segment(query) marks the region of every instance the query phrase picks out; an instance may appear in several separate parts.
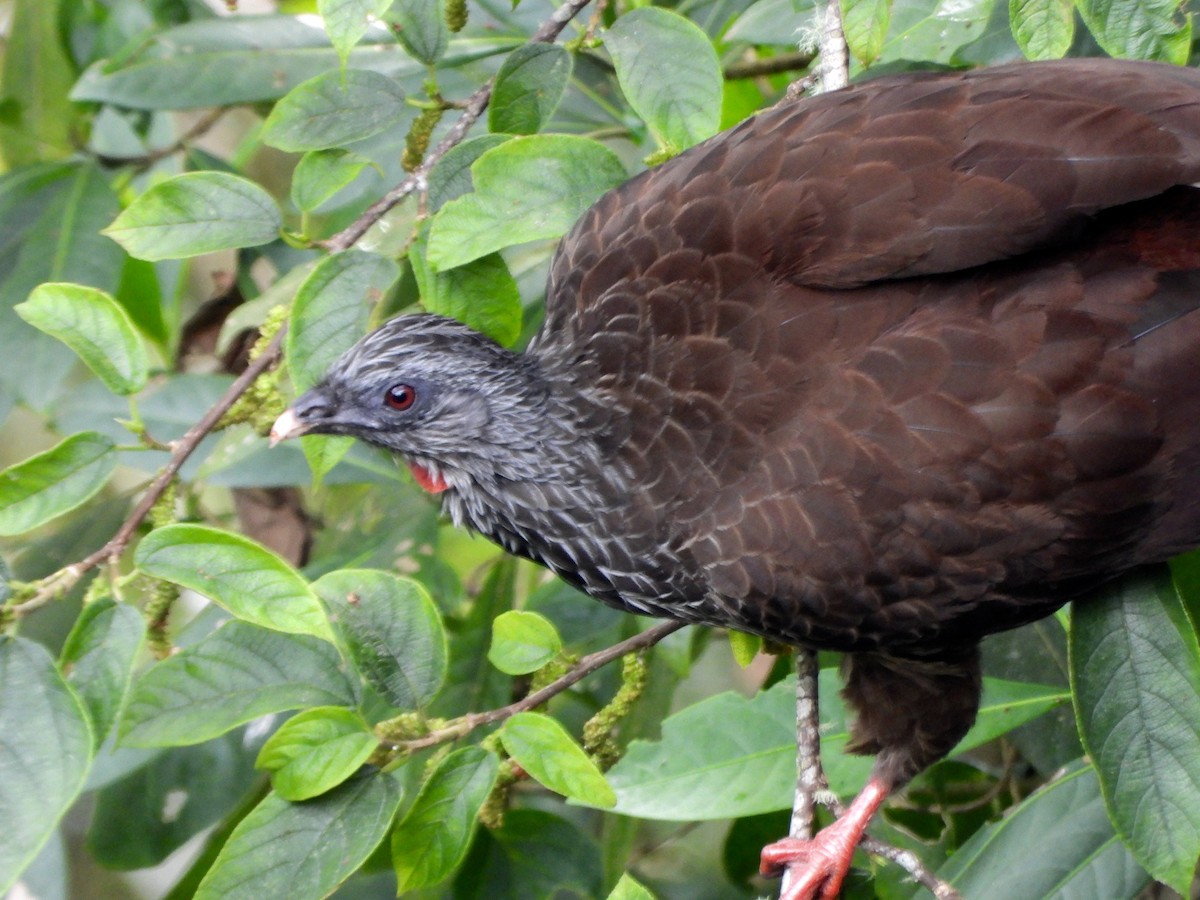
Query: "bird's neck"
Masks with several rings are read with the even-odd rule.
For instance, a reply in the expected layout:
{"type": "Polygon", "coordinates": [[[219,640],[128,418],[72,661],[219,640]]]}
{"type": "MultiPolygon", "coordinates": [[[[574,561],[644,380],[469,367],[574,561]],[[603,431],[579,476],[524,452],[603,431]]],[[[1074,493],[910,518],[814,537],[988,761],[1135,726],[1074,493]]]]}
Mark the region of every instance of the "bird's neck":
{"type": "Polygon", "coordinates": [[[604,430],[596,411],[597,401],[569,368],[553,358],[529,357],[522,360],[527,369],[530,390],[522,402],[496,412],[506,420],[497,427],[493,454],[483,464],[472,467],[443,494],[445,508],[452,518],[496,539],[511,550],[525,552],[512,544],[526,542],[530,531],[542,528],[547,517],[557,517],[563,510],[593,508],[613,487],[606,482],[615,476],[614,467],[604,465],[604,430]]]}

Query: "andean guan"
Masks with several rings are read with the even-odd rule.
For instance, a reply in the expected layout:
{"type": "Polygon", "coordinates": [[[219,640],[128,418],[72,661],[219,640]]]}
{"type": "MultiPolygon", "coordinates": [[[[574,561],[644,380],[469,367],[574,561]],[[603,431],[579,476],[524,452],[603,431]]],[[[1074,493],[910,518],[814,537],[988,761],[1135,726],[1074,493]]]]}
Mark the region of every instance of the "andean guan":
{"type": "Polygon", "coordinates": [[[862,830],[887,795],[947,753],[974,722],[980,691],[978,644],[982,636],[1035,620],[1126,570],[1200,546],[1200,189],[1200,72],[1157,64],[1093,59],[1014,65],[969,72],[888,77],[767,111],[602,196],[562,241],[550,269],[544,325],[523,354],[509,351],[455,321],[423,313],[395,318],[357,344],[274,424],[275,440],[309,432],[352,435],[400,454],[452,517],[609,604],[639,613],[742,629],[781,642],[847,651],[845,694],[857,712],[853,748],[878,755],[868,785],[844,818],[807,843],[786,839],[764,850],[764,864],[804,868],[790,897],[835,896],[862,830]]]}

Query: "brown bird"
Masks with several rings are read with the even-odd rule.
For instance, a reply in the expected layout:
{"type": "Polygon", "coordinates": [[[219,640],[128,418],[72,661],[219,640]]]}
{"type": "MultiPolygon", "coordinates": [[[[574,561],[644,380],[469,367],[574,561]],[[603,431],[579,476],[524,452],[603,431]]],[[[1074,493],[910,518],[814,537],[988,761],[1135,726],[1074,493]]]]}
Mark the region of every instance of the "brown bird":
{"type": "Polygon", "coordinates": [[[456,322],[429,315],[400,316],[360,342],[274,425],[276,440],[307,432],[352,435],[399,453],[452,517],[611,605],[635,612],[735,628],[793,644],[848,652],[846,695],[857,712],[853,748],[877,756],[870,782],[845,817],[809,843],[786,839],[764,851],[764,866],[805,868],[790,897],[835,896],[863,830],[885,797],[948,752],[971,726],[980,700],[979,639],[1037,619],[1133,566],[1159,561],[1200,544],[1200,191],[1188,186],[1200,180],[1200,72],[1147,63],[1075,60],[961,73],[891,77],[765,112],[604,195],[564,239],[551,266],[543,328],[524,353],[512,353],[456,322]]]}

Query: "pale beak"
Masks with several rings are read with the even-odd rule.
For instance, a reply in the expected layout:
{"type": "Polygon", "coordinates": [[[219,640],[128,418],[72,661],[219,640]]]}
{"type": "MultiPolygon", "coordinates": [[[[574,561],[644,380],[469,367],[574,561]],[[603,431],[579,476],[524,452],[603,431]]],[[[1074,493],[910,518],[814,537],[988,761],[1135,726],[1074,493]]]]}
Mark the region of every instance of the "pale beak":
{"type": "Polygon", "coordinates": [[[278,417],[272,427],[269,437],[269,445],[273,447],[280,442],[304,434],[310,429],[311,425],[302,421],[295,413],[293,409],[289,408],[278,417]]]}

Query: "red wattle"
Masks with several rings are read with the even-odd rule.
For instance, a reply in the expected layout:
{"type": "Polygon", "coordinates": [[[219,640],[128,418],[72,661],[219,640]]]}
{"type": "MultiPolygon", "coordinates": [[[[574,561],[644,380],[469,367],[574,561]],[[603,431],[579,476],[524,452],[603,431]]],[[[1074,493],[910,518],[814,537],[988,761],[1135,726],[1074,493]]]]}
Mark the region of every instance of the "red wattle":
{"type": "Polygon", "coordinates": [[[435,494],[445,491],[449,486],[443,476],[432,474],[429,470],[418,464],[410,462],[409,468],[418,484],[428,492],[435,494]]]}

